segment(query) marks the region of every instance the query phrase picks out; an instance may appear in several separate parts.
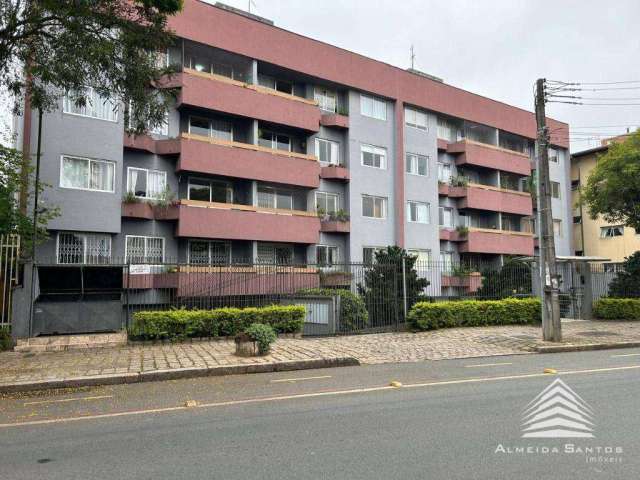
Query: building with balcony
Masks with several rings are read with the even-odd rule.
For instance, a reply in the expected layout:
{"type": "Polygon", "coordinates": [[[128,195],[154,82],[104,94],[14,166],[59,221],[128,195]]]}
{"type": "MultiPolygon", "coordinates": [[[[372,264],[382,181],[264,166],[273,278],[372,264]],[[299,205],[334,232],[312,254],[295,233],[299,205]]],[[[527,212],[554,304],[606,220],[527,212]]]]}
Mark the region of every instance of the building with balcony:
{"type": "MultiPolygon", "coordinates": [[[[108,258],[133,263],[172,261],[193,264],[242,264],[250,266],[263,263],[328,264],[366,261],[374,250],[389,245],[403,246],[421,259],[451,263],[462,260],[500,263],[506,256],[533,255],[535,204],[529,192],[534,170],[535,117],[529,112],[459,89],[420,72],[404,70],[279,28],[239,11],[194,0],[185,0],[183,12],[169,20],[178,40],[165,54],[167,63],[179,71],[165,82],[180,91],[163,126],[138,137],[127,135],[121,109],[97,108],[110,100],[93,95],[82,109],[61,97],[59,110],[44,115],[42,180],[49,185],[42,201],[59,206],[63,214],[50,222],[51,240],[38,248],[38,260],[55,263],[94,263],[108,258]]],[[[548,118],[553,142],[551,175],[555,183],[554,215],[557,219],[557,253],[571,254],[568,142],[568,125],[548,118]]],[[[474,282],[443,282],[443,288],[478,288],[474,282]]],[[[36,135],[23,139],[35,149],[36,135]]]]}

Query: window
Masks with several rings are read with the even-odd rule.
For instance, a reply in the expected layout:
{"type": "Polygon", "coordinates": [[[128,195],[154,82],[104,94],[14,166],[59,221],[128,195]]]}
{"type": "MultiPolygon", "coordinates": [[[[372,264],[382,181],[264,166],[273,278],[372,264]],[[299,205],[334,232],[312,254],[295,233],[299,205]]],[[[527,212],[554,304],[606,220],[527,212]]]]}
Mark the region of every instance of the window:
{"type": "Polygon", "coordinates": [[[111,99],[102,97],[92,88],[88,87],[82,92],[69,92],[64,96],[63,103],[63,113],[78,115],[115,122],[118,122],[117,105],[111,99]],[[85,105],[81,106],[77,105],[76,100],[82,96],[85,100],[85,105]]]}
{"type": "Polygon", "coordinates": [[[107,192],[114,192],[115,174],[115,163],[110,161],[98,160],[75,157],[63,156],[61,160],[61,173],[60,186],[64,188],[82,189],[89,190],[107,192]]]}
{"type": "Polygon", "coordinates": [[[188,263],[195,264],[213,264],[218,265],[223,264],[229,264],[231,260],[231,246],[228,242],[211,241],[189,240],[188,263]]]}
{"type": "Polygon", "coordinates": [[[224,120],[215,119],[211,120],[206,118],[191,116],[189,119],[189,133],[199,135],[210,137],[220,140],[229,141],[233,141],[233,127],[232,123],[224,120]]]}
{"type": "Polygon", "coordinates": [[[556,198],[556,199],[560,198],[560,184],[561,183],[552,181],[550,182],[551,188],[551,194],[552,198],[556,198]]]}
{"type": "Polygon", "coordinates": [[[369,96],[362,94],[360,95],[361,105],[361,115],[381,120],[386,121],[386,102],[382,100],[369,96]]]}
{"type": "Polygon", "coordinates": [[[437,123],[437,138],[445,140],[449,142],[454,142],[458,140],[458,128],[452,123],[442,118],[438,118],[437,123]]]}
{"type": "Polygon", "coordinates": [[[316,209],[317,211],[321,210],[328,214],[335,213],[339,208],[339,195],[334,193],[318,192],[315,193],[316,205],[316,209]]]}
{"type": "Polygon", "coordinates": [[[409,222],[422,223],[426,224],[430,223],[429,207],[428,203],[412,201],[407,201],[407,218],[409,222]]]}
{"type": "Polygon", "coordinates": [[[571,189],[572,191],[576,191],[580,189],[580,180],[578,179],[576,180],[572,180],[571,183],[571,189]]]}
{"type": "Polygon", "coordinates": [[[333,113],[337,111],[337,94],[334,92],[321,87],[315,87],[314,92],[314,98],[318,103],[321,110],[327,111],[333,113]]]}
{"type": "Polygon", "coordinates": [[[382,219],[386,218],[387,200],[385,197],[380,197],[365,195],[363,195],[362,200],[362,215],[365,217],[382,219]]]}
{"type": "Polygon", "coordinates": [[[404,111],[405,117],[405,121],[406,125],[415,128],[426,131],[428,128],[427,117],[426,113],[416,110],[412,108],[405,107],[404,111]]]}
{"type": "Polygon", "coordinates": [[[382,247],[363,247],[363,263],[366,265],[373,265],[376,261],[376,253],[386,249],[382,247]]]}
{"type": "Polygon", "coordinates": [[[573,216],[573,223],[576,224],[581,224],[582,222],[582,217],[580,216],[573,216]]]}
{"type": "Polygon", "coordinates": [[[548,151],[548,156],[549,162],[558,163],[559,161],[559,151],[553,148],[549,148],[548,151]]]}
{"type": "Polygon", "coordinates": [[[406,155],[406,172],[411,174],[425,176],[428,174],[428,157],[423,155],[408,153],[406,155]]]}
{"type": "Polygon", "coordinates": [[[293,93],[293,84],[289,81],[277,79],[273,77],[266,75],[262,74],[258,74],[258,82],[261,86],[275,90],[292,95],[293,93]]]}
{"type": "Polygon", "coordinates": [[[265,208],[273,208],[289,210],[293,210],[293,196],[291,192],[283,190],[267,187],[258,187],[258,207],[265,208]]]}
{"type": "Polygon", "coordinates": [[[259,145],[267,148],[287,151],[291,151],[291,141],[290,137],[281,134],[277,134],[269,131],[261,131],[259,137],[259,145]]]}
{"type": "Polygon", "coordinates": [[[289,245],[270,244],[260,243],[258,245],[258,257],[257,262],[265,264],[283,264],[288,265],[293,263],[294,257],[293,247],[289,245]]]}
{"type": "Polygon", "coordinates": [[[90,234],[70,232],[59,232],[57,238],[57,262],[60,264],[103,264],[108,263],[111,257],[111,236],[103,234],[90,234]]]}
{"type": "Polygon", "coordinates": [[[624,226],[608,226],[606,227],[601,227],[600,232],[600,238],[609,238],[616,237],[624,235],[624,226]]]}
{"type": "Polygon", "coordinates": [[[161,198],[167,187],[166,176],[166,172],[132,167],[128,167],[127,172],[127,191],[134,194],[137,197],[142,198],[157,199],[161,198]]]}
{"type": "Polygon", "coordinates": [[[438,162],[437,166],[438,168],[438,181],[449,184],[451,180],[451,165],[447,163],[438,162]]]}
{"type": "Polygon", "coordinates": [[[339,261],[338,253],[339,251],[337,246],[317,245],[316,250],[316,261],[319,266],[331,266],[336,265],[339,261]]]}
{"type": "Polygon", "coordinates": [[[222,181],[210,180],[195,178],[189,178],[188,183],[188,199],[207,202],[228,203],[233,203],[233,189],[230,184],[222,181]]]}
{"type": "Polygon", "coordinates": [[[386,169],[386,150],[385,148],[362,144],[361,147],[361,164],[367,166],[382,169],[386,169]]]}
{"type": "Polygon", "coordinates": [[[408,254],[418,257],[414,267],[423,269],[428,268],[429,264],[431,261],[431,250],[415,249],[408,249],[408,254]]]}
{"type": "Polygon", "coordinates": [[[454,224],[453,219],[453,209],[449,207],[439,207],[439,225],[443,227],[453,228],[454,224]]]}
{"type": "Polygon", "coordinates": [[[160,237],[132,236],[128,235],[126,237],[125,252],[126,262],[135,264],[142,263],[162,263],[164,258],[164,238],[160,237]]]}
{"type": "Polygon", "coordinates": [[[161,124],[153,128],[149,129],[149,133],[161,136],[167,136],[169,135],[168,126],[169,128],[168,121],[168,112],[165,116],[165,118],[161,124]]]}
{"type": "Polygon", "coordinates": [[[443,273],[447,273],[452,271],[453,263],[453,252],[449,251],[441,251],[439,256],[440,260],[440,264],[443,273]]]}
{"type": "Polygon", "coordinates": [[[554,219],[553,222],[553,230],[554,236],[561,237],[562,237],[562,221],[560,220],[554,219]]]}
{"type": "Polygon", "coordinates": [[[340,164],[339,146],[338,142],[317,138],[315,140],[315,154],[321,163],[336,165],[340,164]]]}

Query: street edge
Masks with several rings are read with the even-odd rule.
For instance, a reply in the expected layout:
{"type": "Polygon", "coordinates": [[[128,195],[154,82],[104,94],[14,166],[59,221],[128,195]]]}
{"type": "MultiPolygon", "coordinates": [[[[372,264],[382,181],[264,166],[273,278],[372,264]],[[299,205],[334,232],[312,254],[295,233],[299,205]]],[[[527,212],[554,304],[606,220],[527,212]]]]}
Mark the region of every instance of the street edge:
{"type": "Polygon", "coordinates": [[[338,357],[336,358],[303,360],[297,361],[277,362],[265,364],[237,365],[159,370],[134,373],[100,375],[33,382],[17,382],[0,384],[0,393],[13,393],[40,390],[63,388],[68,388],[159,381],[214,376],[261,373],[338,367],[359,366],[360,362],[355,357],[338,357]]]}
{"type": "Polygon", "coordinates": [[[586,351],[601,350],[614,349],[633,348],[640,347],[640,342],[612,342],[608,343],[599,343],[576,345],[560,345],[538,346],[534,347],[534,351],[538,353],[554,353],[571,352],[586,351]]]}

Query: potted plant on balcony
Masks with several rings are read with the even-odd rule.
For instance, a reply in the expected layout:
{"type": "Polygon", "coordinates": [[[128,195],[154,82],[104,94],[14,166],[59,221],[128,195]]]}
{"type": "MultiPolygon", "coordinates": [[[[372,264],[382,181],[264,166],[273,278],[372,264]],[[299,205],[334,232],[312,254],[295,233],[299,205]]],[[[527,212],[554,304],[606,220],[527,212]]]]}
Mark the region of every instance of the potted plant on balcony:
{"type": "Polygon", "coordinates": [[[467,236],[469,231],[468,227],[464,226],[460,226],[456,227],[456,229],[457,234],[461,237],[465,237],[467,236]]]}
{"type": "Polygon", "coordinates": [[[349,214],[344,210],[343,209],[339,209],[339,210],[330,213],[329,216],[329,220],[332,221],[343,222],[347,222],[351,219],[350,218],[349,214]]]}

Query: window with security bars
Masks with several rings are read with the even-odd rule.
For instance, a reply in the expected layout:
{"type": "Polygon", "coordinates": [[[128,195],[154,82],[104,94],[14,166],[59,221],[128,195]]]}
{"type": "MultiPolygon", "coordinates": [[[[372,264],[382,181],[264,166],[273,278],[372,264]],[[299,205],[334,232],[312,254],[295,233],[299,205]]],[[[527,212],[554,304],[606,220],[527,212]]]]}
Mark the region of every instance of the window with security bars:
{"type": "Polygon", "coordinates": [[[139,264],[150,263],[162,263],[164,259],[164,238],[160,237],[132,236],[126,236],[125,254],[127,263],[139,264]]]}
{"type": "Polygon", "coordinates": [[[192,264],[207,264],[220,265],[229,264],[231,261],[231,248],[230,244],[226,242],[210,241],[189,241],[189,254],[188,261],[192,264]]]}
{"type": "Polygon", "coordinates": [[[57,262],[60,264],[104,264],[109,262],[111,258],[111,235],[78,233],[72,232],[59,232],[57,242],[57,262]]]}
{"type": "Polygon", "coordinates": [[[102,97],[92,87],[88,87],[80,92],[69,92],[64,96],[63,103],[63,112],[65,113],[84,116],[114,122],[118,122],[118,112],[117,103],[108,98],[102,97]]]}
{"type": "Polygon", "coordinates": [[[259,243],[257,251],[257,262],[263,264],[277,264],[288,265],[293,263],[294,254],[292,245],[280,245],[259,243]]]}

